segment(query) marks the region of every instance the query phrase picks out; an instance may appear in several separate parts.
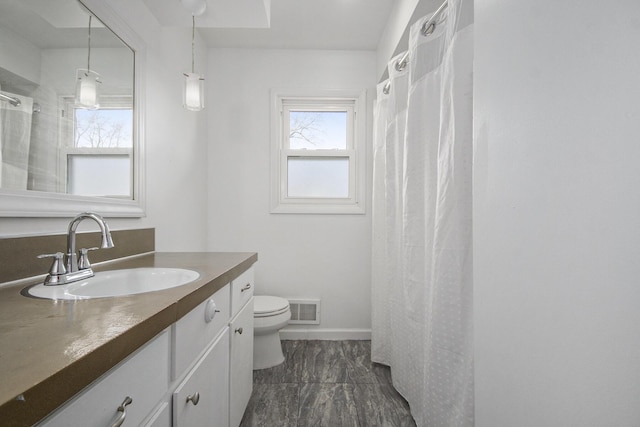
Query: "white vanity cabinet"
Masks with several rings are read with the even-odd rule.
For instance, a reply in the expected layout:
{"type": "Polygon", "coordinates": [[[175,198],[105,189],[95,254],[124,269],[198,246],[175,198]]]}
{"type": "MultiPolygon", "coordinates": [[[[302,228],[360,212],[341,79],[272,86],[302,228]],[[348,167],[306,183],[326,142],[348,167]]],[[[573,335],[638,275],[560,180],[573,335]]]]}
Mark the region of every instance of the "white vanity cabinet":
{"type": "Polygon", "coordinates": [[[230,426],[235,427],[239,426],[252,392],[253,378],[253,304],[254,276],[253,267],[231,282],[232,306],[232,318],[230,324],[230,363],[229,368],[230,378],[229,385],[230,407],[230,426]]]}
{"type": "Polygon", "coordinates": [[[172,327],[173,334],[172,351],[172,379],[176,380],[183,375],[187,368],[195,363],[198,357],[212,342],[216,337],[228,324],[230,317],[230,285],[226,285],[180,319],[172,327]]]}
{"type": "Polygon", "coordinates": [[[228,393],[229,381],[229,329],[228,325],[230,317],[230,285],[226,285],[178,321],[173,328],[174,346],[172,377],[179,382],[174,391],[172,397],[174,427],[197,427],[204,426],[227,427],[229,423],[229,397],[228,393]]]}
{"type": "Polygon", "coordinates": [[[244,306],[253,297],[254,291],[254,270],[253,267],[244,272],[231,282],[231,316],[235,317],[244,306]]]}
{"type": "Polygon", "coordinates": [[[229,337],[228,330],[225,326],[223,333],[210,346],[184,379],[177,387],[173,393],[173,426],[178,427],[200,427],[204,426],[225,427],[229,426],[228,413],[228,386],[229,358],[228,343],[229,337]]]}
{"type": "Polygon", "coordinates": [[[238,427],[252,391],[253,349],[253,267],[223,287],[130,356],[112,369],[38,424],[38,427],[111,427],[122,413],[117,410],[127,396],[131,397],[122,426],[167,427],[238,427]]]}
{"type": "Polygon", "coordinates": [[[172,427],[171,408],[168,402],[163,402],[153,413],[153,414],[148,421],[142,425],[145,427],[172,427]]]}
{"type": "Polygon", "coordinates": [[[253,299],[251,299],[238,314],[230,324],[231,336],[230,369],[229,367],[230,378],[229,387],[230,403],[230,426],[235,427],[239,426],[252,392],[253,378],[253,299]]]}
{"type": "Polygon", "coordinates": [[[139,426],[150,412],[162,399],[169,385],[170,331],[167,329],[93,383],[63,406],[42,421],[37,425],[49,427],[63,427],[112,426],[118,417],[124,416],[123,426],[139,426]],[[125,407],[125,412],[119,412],[118,408],[127,396],[133,401],[125,407]]]}

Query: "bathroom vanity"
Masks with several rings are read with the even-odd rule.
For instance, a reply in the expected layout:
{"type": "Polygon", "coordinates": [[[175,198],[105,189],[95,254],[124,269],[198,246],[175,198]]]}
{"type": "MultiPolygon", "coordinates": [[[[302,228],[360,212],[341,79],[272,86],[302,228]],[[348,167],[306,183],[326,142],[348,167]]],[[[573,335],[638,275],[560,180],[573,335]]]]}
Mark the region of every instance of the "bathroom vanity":
{"type": "Polygon", "coordinates": [[[0,418],[6,426],[111,426],[124,417],[124,425],[165,426],[238,426],[252,390],[253,321],[253,265],[257,260],[256,253],[150,253],[97,266],[95,271],[145,267],[169,267],[196,270],[201,276],[191,283],[166,290],[122,297],[69,301],[38,299],[21,295],[25,283],[0,288],[0,418]]]}

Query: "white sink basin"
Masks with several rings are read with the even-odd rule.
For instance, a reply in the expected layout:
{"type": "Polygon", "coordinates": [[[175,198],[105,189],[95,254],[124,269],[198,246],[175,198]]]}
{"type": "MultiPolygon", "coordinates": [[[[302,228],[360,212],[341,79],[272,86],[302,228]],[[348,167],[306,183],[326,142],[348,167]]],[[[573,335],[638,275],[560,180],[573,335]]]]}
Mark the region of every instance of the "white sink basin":
{"type": "Polygon", "coordinates": [[[137,268],[133,269],[127,269],[97,272],[94,277],[64,285],[48,286],[40,284],[27,289],[29,294],[36,297],[51,299],[72,300],[124,296],[163,290],[183,285],[198,279],[200,275],[195,271],[177,268],[137,268]]]}

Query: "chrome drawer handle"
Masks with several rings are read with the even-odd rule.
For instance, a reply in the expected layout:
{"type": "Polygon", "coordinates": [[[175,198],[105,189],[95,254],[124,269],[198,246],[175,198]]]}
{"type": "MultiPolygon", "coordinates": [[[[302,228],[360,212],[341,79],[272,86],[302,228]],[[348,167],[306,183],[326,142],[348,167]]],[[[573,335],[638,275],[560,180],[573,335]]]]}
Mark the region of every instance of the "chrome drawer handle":
{"type": "Polygon", "coordinates": [[[132,398],[128,396],[127,396],[123,402],[116,410],[120,413],[115,421],[112,425],[112,427],[120,427],[123,423],[126,417],[126,406],[132,403],[132,398]]]}
{"type": "Polygon", "coordinates": [[[235,328],[235,333],[237,333],[242,334],[243,332],[243,328],[241,327],[236,329],[235,328]]]}
{"type": "Polygon", "coordinates": [[[251,288],[251,284],[249,283],[248,283],[241,289],[241,293],[242,292],[249,290],[251,288]]]}
{"type": "Polygon", "coordinates": [[[194,406],[198,404],[199,400],[199,392],[197,392],[192,395],[187,396],[186,401],[188,402],[192,402],[194,406]]]}

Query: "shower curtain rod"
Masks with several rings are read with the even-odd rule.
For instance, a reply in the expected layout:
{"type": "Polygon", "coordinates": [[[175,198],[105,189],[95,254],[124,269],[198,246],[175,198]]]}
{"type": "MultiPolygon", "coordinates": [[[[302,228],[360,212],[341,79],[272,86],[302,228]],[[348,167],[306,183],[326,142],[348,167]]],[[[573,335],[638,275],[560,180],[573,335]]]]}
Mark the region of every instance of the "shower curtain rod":
{"type": "Polygon", "coordinates": [[[15,107],[21,105],[21,101],[17,98],[5,95],[1,93],[0,94],[0,100],[8,101],[9,103],[15,107]]]}
{"type": "MultiPolygon", "coordinates": [[[[423,25],[421,29],[421,35],[426,36],[432,34],[435,29],[436,25],[436,21],[440,14],[446,9],[448,5],[448,1],[445,0],[440,6],[433,14],[430,19],[426,21],[423,25]]],[[[402,71],[406,67],[408,60],[409,55],[409,51],[408,51],[396,62],[395,67],[397,71],[402,71]]]]}

